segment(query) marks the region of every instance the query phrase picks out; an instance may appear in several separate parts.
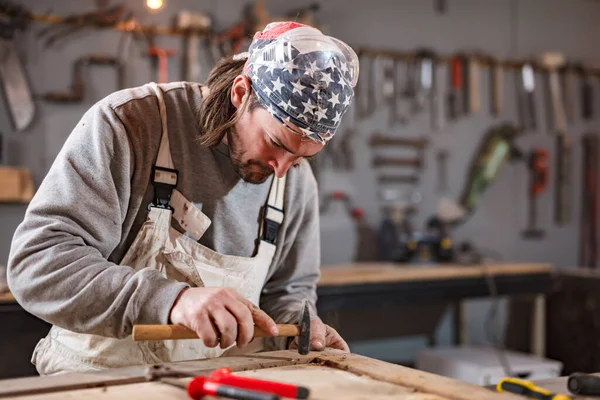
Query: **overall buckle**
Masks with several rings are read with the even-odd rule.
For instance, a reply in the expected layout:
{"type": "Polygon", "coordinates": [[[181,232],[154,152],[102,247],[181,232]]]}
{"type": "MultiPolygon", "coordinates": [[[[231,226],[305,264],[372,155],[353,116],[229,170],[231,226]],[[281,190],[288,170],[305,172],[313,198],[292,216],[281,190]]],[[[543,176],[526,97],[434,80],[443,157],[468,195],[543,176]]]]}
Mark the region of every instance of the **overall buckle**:
{"type": "Polygon", "coordinates": [[[152,207],[173,210],[173,208],[169,204],[173,189],[177,186],[178,176],[178,170],[155,166],[153,165],[151,182],[154,187],[154,201],[148,205],[148,211],[152,207]]]}

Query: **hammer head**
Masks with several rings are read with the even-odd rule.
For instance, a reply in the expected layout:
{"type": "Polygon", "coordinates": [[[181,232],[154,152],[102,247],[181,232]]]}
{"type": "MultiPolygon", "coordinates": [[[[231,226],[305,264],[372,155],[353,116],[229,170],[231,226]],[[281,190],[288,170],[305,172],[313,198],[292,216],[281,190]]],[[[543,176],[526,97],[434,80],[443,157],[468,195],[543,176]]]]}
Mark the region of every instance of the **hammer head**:
{"type": "Polygon", "coordinates": [[[300,333],[298,339],[298,350],[299,354],[304,355],[308,354],[310,348],[311,326],[310,310],[306,299],[304,302],[301,317],[299,323],[299,329],[300,333]]]}

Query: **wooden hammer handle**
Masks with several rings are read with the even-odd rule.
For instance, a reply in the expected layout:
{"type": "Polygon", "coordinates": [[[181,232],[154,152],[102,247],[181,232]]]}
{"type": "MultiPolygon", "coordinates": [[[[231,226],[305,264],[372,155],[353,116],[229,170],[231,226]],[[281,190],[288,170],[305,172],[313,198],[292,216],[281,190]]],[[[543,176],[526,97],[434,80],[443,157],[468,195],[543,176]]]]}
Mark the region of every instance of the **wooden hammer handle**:
{"type": "MultiPolygon", "coordinates": [[[[134,341],[161,340],[192,339],[197,339],[198,335],[193,331],[181,325],[134,325],[133,330],[132,337],[134,341]]],[[[298,325],[286,324],[277,325],[279,332],[278,337],[291,337],[300,335],[300,331],[298,325]]],[[[270,337],[271,335],[257,327],[254,327],[254,337],[270,337]]]]}

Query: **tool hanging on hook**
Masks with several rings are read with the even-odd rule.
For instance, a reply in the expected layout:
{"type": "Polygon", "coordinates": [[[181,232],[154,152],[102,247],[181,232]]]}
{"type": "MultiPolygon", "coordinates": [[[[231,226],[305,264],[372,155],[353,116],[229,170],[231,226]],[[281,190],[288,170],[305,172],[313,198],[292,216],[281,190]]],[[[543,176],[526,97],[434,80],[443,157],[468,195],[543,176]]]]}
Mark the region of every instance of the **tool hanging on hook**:
{"type": "Polygon", "coordinates": [[[549,165],[548,152],[545,148],[536,148],[530,151],[528,166],[530,181],[528,190],[529,212],[528,225],[523,233],[523,237],[529,239],[538,239],[544,237],[544,231],[538,227],[538,207],[537,202],[539,197],[545,190],[547,186],[549,165]]]}
{"type": "Polygon", "coordinates": [[[118,58],[111,56],[95,54],[91,54],[77,59],[73,65],[72,78],[70,91],[58,92],[49,92],[39,96],[41,99],[52,102],[65,103],[70,103],[81,102],[84,98],[85,91],[84,76],[84,68],[94,66],[103,66],[114,67],[116,74],[116,85],[118,91],[124,87],[124,66],[118,58]]]}

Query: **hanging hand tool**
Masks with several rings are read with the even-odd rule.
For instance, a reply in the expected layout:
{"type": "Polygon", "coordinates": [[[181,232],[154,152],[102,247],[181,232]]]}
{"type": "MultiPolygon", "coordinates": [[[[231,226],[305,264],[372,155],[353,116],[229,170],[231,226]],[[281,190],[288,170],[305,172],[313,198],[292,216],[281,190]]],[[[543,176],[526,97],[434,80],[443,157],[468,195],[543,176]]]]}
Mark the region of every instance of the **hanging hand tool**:
{"type": "Polygon", "coordinates": [[[438,194],[446,194],[449,190],[447,178],[447,161],[449,154],[447,150],[441,150],[437,153],[436,160],[437,158],[438,174],[437,178],[438,180],[437,190],[438,194]]]}
{"type": "Polygon", "coordinates": [[[535,77],[532,63],[526,62],[521,68],[519,72],[521,85],[522,85],[522,90],[519,97],[519,108],[520,112],[522,129],[526,131],[531,130],[535,130],[537,127],[537,118],[535,98],[535,77]]]}
{"type": "Polygon", "coordinates": [[[460,58],[456,56],[451,58],[449,65],[450,73],[451,87],[448,99],[448,113],[449,119],[457,119],[462,113],[461,103],[463,92],[463,81],[462,62],[460,58]]]}
{"type": "Polygon", "coordinates": [[[573,394],[584,396],[600,396],[600,377],[596,375],[587,374],[581,373],[574,373],[569,376],[567,383],[568,390],[573,394]]]}
{"type": "Polygon", "coordinates": [[[401,89],[401,79],[400,68],[401,62],[398,60],[393,60],[391,68],[392,69],[391,76],[393,88],[391,95],[391,99],[390,104],[391,107],[390,111],[389,126],[391,127],[398,123],[405,125],[408,121],[408,118],[401,108],[403,93],[401,89]]]}
{"type": "Polygon", "coordinates": [[[382,146],[398,146],[413,147],[421,151],[426,147],[429,142],[427,138],[423,137],[413,138],[399,137],[395,137],[390,135],[386,135],[378,132],[374,132],[371,136],[369,140],[369,144],[371,147],[382,146]]]}
{"type": "MultiPolygon", "coordinates": [[[[191,339],[198,339],[197,333],[181,325],[134,325],[132,335],[133,341],[166,340],[191,339]]],[[[308,354],[310,346],[311,322],[308,304],[305,300],[301,314],[299,325],[289,324],[277,324],[279,332],[276,337],[298,337],[298,352],[302,355],[308,354]]],[[[257,327],[254,327],[254,337],[273,337],[273,336],[257,327]]]]}
{"type": "Polygon", "coordinates": [[[35,107],[28,80],[26,73],[15,45],[15,39],[17,31],[25,30],[26,24],[19,22],[19,18],[29,15],[27,11],[21,7],[13,6],[9,3],[1,4],[0,10],[5,12],[17,19],[10,22],[0,21],[0,79],[2,87],[2,91],[10,112],[13,129],[18,132],[22,131],[28,127],[31,123],[35,114],[35,107]]]}
{"type": "Polygon", "coordinates": [[[583,157],[582,174],[582,190],[581,228],[579,266],[591,268],[595,268],[597,264],[597,254],[598,192],[598,168],[600,167],[599,160],[599,141],[597,136],[593,134],[585,134],[582,138],[583,157]]]}
{"type": "Polygon", "coordinates": [[[463,63],[463,79],[466,84],[465,87],[464,108],[465,114],[478,112],[481,106],[480,95],[480,64],[478,58],[474,55],[465,55],[462,57],[463,63]]]}
{"type": "Polygon", "coordinates": [[[208,378],[210,381],[239,388],[255,390],[272,393],[285,398],[306,399],[310,396],[310,390],[306,387],[284,383],[264,380],[236,375],[233,374],[229,368],[221,368],[212,372],[208,378]]]}
{"type": "Polygon", "coordinates": [[[580,63],[575,68],[580,77],[581,81],[581,108],[582,112],[581,115],[583,119],[587,121],[593,119],[594,107],[594,90],[592,84],[592,77],[580,63]]]}
{"type": "Polygon", "coordinates": [[[106,27],[112,27],[118,24],[127,10],[122,3],[113,7],[103,10],[94,11],[80,14],[75,14],[65,17],[60,25],[52,25],[43,29],[38,34],[38,38],[48,34],[48,36],[45,41],[45,47],[49,47],[53,45],[59,40],[71,35],[84,28],[89,27],[101,28],[106,27]]]}
{"type": "Polygon", "coordinates": [[[359,132],[355,129],[346,129],[343,135],[340,140],[338,140],[336,151],[338,153],[336,158],[337,162],[336,165],[340,168],[349,171],[354,168],[354,157],[353,152],[351,146],[351,141],[359,132]]]}
{"type": "Polygon", "coordinates": [[[369,143],[370,147],[375,147],[382,146],[386,147],[393,146],[413,147],[417,152],[417,157],[413,158],[389,157],[378,156],[374,158],[373,165],[378,166],[390,165],[391,166],[412,166],[416,168],[422,168],[424,164],[425,154],[425,148],[429,141],[425,138],[404,138],[385,135],[377,132],[372,134],[369,143]]]}
{"type": "Polygon", "coordinates": [[[572,161],[572,140],[568,131],[566,116],[562,97],[558,71],[565,64],[565,57],[557,53],[546,53],[541,55],[540,59],[541,63],[548,71],[549,86],[551,97],[553,120],[553,126],[556,133],[557,148],[556,149],[556,181],[555,222],[559,225],[563,225],[571,221],[572,161]]]}
{"type": "Polygon", "coordinates": [[[504,73],[503,68],[501,64],[498,59],[494,57],[490,57],[491,70],[490,71],[490,81],[491,103],[491,111],[492,115],[496,117],[500,116],[503,112],[503,102],[504,98],[503,94],[504,86],[504,73]]]}
{"type": "Polygon", "coordinates": [[[419,175],[381,175],[377,177],[379,184],[417,184],[419,181],[419,175]]]}
{"type": "Polygon", "coordinates": [[[360,58],[360,64],[361,74],[363,75],[363,79],[359,79],[356,89],[356,98],[355,103],[357,117],[362,119],[370,116],[374,111],[376,107],[375,102],[375,93],[374,89],[375,81],[375,72],[376,65],[374,57],[362,55],[360,58]]]}
{"type": "Polygon", "coordinates": [[[432,91],[434,79],[435,65],[434,53],[427,49],[421,49],[416,51],[416,73],[417,77],[416,84],[416,89],[412,109],[415,114],[424,110],[428,101],[431,103],[432,91]]]}
{"type": "Polygon", "coordinates": [[[498,382],[496,388],[498,392],[507,392],[522,395],[530,399],[545,400],[572,400],[572,397],[566,395],[553,393],[537,386],[530,382],[514,378],[504,378],[498,382]]]}
{"type": "Polygon", "coordinates": [[[392,127],[397,123],[405,124],[408,120],[407,118],[400,109],[401,100],[400,98],[401,92],[399,79],[400,75],[398,69],[399,69],[400,61],[393,59],[385,58],[381,60],[382,76],[381,91],[383,102],[389,105],[389,111],[388,126],[392,127]]]}
{"type": "Polygon", "coordinates": [[[84,98],[84,67],[99,66],[106,66],[115,68],[116,74],[116,90],[121,90],[124,86],[124,67],[120,60],[117,58],[100,54],[91,54],[77,59],[73,65],[73,72],[70,92],[49,92],[39,96],[44,100],[52,102],[66,103],[81,102],[84,98]]]}
{"type": "Polygon", "coordinates": [[[561,82],[561,89],[563,96],[563,100],[565,115],[565,120],[569,123],[573,123],[575,119],[575,106],[574,97],[575,83],[574,81],[575,77],[573,73],[573,65],[566,63],[559,69],[559,79],[561,82]]]}
{"type": "Polygon", "coordinates": [[[437,68],[439,61],[437,56],[435,52],[430,52],[431,66],[431,77],[430,100],[430,117],[431,121],[430,126],[432,131],[438,131],[442,128],[443,120],[442,122],[443,113],[440,112],[440,97],[438,94],[438,89],[437,68]]]}
{"type": "Polygon", "coordinates": [[[423,159],[416,157],[415,158],[386,156],[376,156],[373,160],[373,166],[396,166],[413,167],[419,169],[423,168],[423,159]]]}
{"type": "Polygon", "coordinates": [[[176,53],[174,50],[157,47],[153,46],[148,49],[148,54],[153,57],[152,62],[153,69],[154,69],[156,74],[157,72],[158,83],[166,83],[169,81],[168,74],[168,58],[176,53]]]}
{"type": "Polygon", "coordinates": [[[346,210],[351,217],[356,220],[360,220],[364,214],[364,211],[359,207],[354,206],[351,200],[347,194],[341,191],[335,191],[327,195],[323,200],[320,205],[319,212],[321,214],[325,213],[329,208],[332,201],[341,201],[344,203],[346,210]]]}
{"type": "Polygon", "coordinates": [[[202,61],[199,53],[201,38],[205,36],[212,26],[212,22],[209,16],[203,13],[195,12],[185,10],[178,13],[177,20],[177,27],[185,31],[183,48],[184,48],[182,68],[182,80],[190,82],[203,82],[207,77],[201,66],[202,61]]]}
{"type": "Polygon", "coordinates": [[[538,227],[537,218],[537,200],[547,187],[549,166],[548,151],[543,148],[535,148],[529,153],[528,166],[530,181],[528,191],[529,212],[528,225],[523,233],[523,237],[529,239],[538,239],[544,237],[544,231],[538,227]]]}

